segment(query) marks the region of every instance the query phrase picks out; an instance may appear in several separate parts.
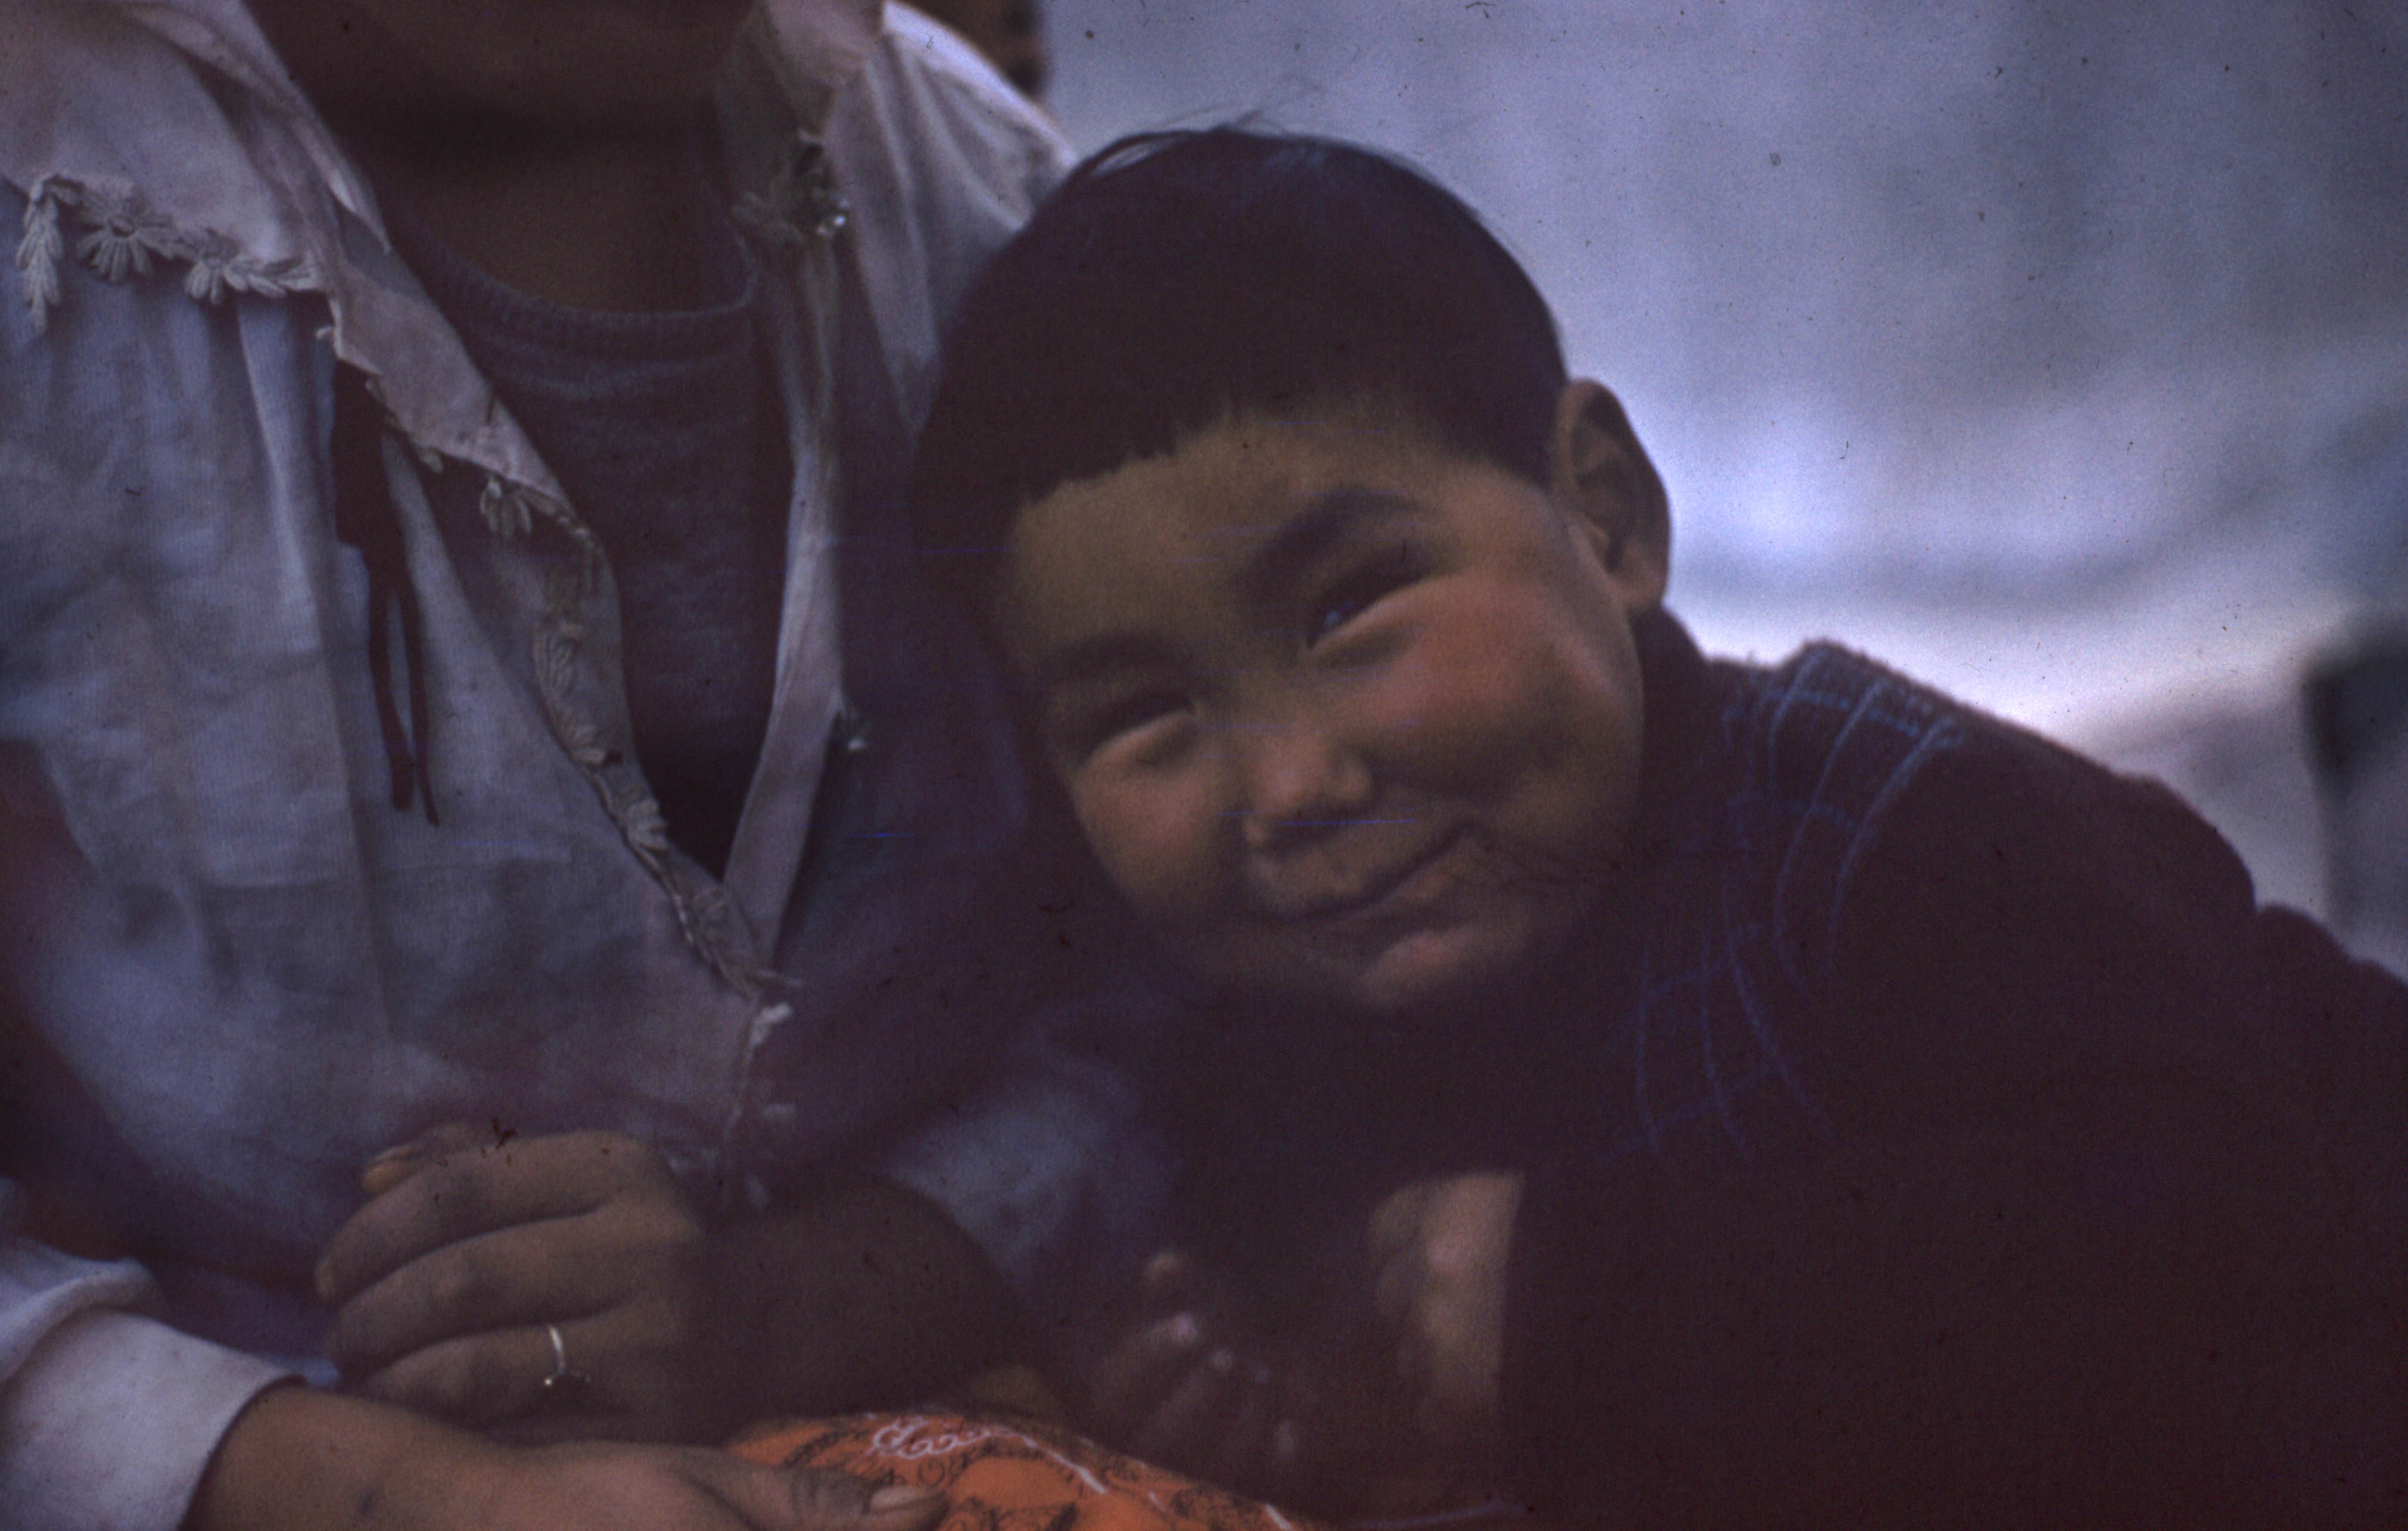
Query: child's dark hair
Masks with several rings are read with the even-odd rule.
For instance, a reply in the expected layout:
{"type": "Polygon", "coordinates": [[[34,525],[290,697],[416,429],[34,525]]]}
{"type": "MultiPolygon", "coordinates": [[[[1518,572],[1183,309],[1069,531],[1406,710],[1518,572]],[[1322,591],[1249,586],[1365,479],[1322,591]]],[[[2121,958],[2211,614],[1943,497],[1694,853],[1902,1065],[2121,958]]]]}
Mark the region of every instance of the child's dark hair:
{"type": "Polygon", "coordinates": [[[1567,375],[1552,314],[1520,265],[1462,202],[1418,172],[1373,151],[1340,142],[1224,128],[1126,137],[1082,163],[971,287],[946,349],[944,374],[922,443],[913,493],[919,540],[955,584],[1007,540],[1016,512],[1055,488],[1170,451],[1190,435],[1239,415],[1278,416],[1363,399],[1394,406],[1444,444],[1544,483],[1553,417],[1567,375]]]}

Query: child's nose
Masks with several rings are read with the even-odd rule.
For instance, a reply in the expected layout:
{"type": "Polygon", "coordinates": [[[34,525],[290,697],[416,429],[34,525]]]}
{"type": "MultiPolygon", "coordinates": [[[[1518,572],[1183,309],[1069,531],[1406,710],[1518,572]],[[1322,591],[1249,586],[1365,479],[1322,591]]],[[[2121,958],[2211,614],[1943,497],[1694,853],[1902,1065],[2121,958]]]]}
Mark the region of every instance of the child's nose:
{"type": "Polygon", "coordinates": [[[1249,849],[1274,850],[1294,842],[1316,840],[1363,816],[1373,801],[1377,786],[1365,760],[1335,730],[1292,720],[1238,724],[1235,752],[1240,760],[1242,786],[1241,827],[1249,849]]]}

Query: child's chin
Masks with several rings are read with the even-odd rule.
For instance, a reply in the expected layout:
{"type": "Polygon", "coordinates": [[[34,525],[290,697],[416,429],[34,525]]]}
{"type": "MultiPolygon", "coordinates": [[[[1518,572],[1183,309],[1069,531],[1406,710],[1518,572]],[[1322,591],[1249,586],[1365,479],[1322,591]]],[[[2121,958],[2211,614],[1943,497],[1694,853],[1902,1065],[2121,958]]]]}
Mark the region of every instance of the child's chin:
{"type": "Polygon", "coordinates": [[[1382,951],[1347,977],[1345,997],[1355,1008],[1383,1015],[1441,1013],[1488,1006],[1527,983],[1534,965],[1534,943],[1525,931],[1461,926],[1411,933],[1382,951]]]}
{"type": "Polygon", "coordinates": [[[1285,1005],[1398,1018],[1442,1017],[1460,1012],[1484,1013],[1531,985],[1561,941],[1555,922],[1535,917],[1532,910],[1490,908],[1483,918],[1426,925],[1372,943],[1300,938],[1294,932],[1280,932],[1266,939],[1221,942],[1192,940],[1172,948],[1190,971],[1228,990],[1285,1005]]]}

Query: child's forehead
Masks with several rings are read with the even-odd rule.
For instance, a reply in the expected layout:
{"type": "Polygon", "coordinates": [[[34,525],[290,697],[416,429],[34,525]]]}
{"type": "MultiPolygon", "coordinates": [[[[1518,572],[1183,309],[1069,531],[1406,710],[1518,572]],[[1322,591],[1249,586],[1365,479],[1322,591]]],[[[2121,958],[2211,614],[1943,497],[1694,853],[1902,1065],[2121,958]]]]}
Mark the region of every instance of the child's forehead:
{"type": "Polygon", "coordinates": [[[1180,437],[1168,452],[1123,464],[1114,473],[1172,484],[1219,508],[1218,496],[1240,494],[1260,500],[1256,509],[1274,508],[1281,500],[1312,494],[1347,478],[1386,479],[1426,474],[1443,465],[1475,459],[1427,424],[1424,416],[1410,406],[1367,395],[1288,408],[1251,407],[1231,410],[1180,437]]]}
{"type": "Polygon", "coordinates": [[[1076,525],[1080,535],[1124,544],[1204,537],[1224,552],[1253,539],[1275,536],[1288,521],[1309,514],[1323,498],[1354,487],[1395,490],[1427,483],[1449,466],[1469,459],[1405,411],[1364,401],[1288,411],[1252,410],[1229,415],[1186,435],[1166,452],[1131,460],[1092,478],[1058,487],[1025,509],[1014,527],[1014,546],[1076,525]]]}
{"type": "MultiPolygon", "coordinates": [[[[1374,400],[1358,399],[1292,411],[1245,410],[1186,436],[1171,449],[1055,488],[1022,510],[1005,548],[996,608],[1008,646],[1023,658],[1102,632],[1224,628],[1283,609],[1332,560],[1371,544],[1392,552],[1401,538],[1447,546],[1496,533],[1498,472],[1494,465],[1446,441],[1407,411],[1374,400]]],[[[1517,487],[1505,494],[1516,502],[1528,497],[1517,487]]]]}

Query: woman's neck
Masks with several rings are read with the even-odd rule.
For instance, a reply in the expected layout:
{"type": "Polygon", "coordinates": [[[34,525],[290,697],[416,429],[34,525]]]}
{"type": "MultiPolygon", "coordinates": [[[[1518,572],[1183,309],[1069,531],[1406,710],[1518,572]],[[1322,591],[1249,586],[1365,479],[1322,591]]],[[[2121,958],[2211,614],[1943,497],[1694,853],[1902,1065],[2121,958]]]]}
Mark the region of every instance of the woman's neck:
{"type": "Polygon", "coordinates": [[[452,134],[436,145],[361,143],[359,151],[384,195],[400,197],[429,232],[476,268],[528,294],[570,308],[614,311],[657,311],[701,308],[710,301],[690,183],[697,169],[691,139],[681,127],[646,131],[475,141],[452,134]]]}

